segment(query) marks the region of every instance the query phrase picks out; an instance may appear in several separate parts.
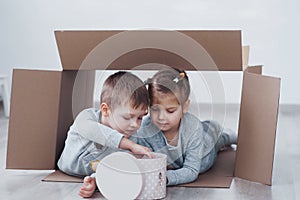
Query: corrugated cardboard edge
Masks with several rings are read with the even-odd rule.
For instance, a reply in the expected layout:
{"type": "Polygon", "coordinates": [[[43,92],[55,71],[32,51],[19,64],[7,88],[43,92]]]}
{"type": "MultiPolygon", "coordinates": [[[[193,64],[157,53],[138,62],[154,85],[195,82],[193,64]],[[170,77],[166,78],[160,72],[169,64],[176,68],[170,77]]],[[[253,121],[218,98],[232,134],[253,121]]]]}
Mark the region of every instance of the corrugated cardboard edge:
{"type": "Polygon", "coordinates": [[[242,100],[240,112],[239,133],[237,149],[236,161],[235,176],[244,179],[269,185],[272,185],[272,176],[274,156],[276,132],[277,126],[280,91],[280,78],[269,77],[261,75],[261,66],[255,66],[257,67],[247,69],[244,73],[242,91],[242,100]]]}
{"type": "Polygon", "coordinates": [[[242,55],[243,67],[243,71],[247,69],[248,67],[249,58],[250,50],[250,46],[248,45],[244,46],[242,48],[242,55]]]}

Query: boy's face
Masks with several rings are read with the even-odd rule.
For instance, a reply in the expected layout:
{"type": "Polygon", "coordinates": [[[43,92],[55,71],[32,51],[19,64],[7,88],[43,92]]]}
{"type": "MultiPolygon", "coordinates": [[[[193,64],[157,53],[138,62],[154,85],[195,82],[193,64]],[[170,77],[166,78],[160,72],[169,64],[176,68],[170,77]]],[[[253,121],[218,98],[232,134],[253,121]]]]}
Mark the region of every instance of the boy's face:
{"type": "Polygon", "coordinates": [[[153,98],[153,99],[150,112],[151,119],[154,124],[162,131],[165,133],[169,132],[173,132],[177,131],[183,114],[187,111],[188,107],[185,102],[185,104],[183,107],[179,104],[177,99],[175,95],[171,94],[164,94],[160,93],[160,94],[155,97],[157,98],[153,98]]]}
{"type": "Polygon", "coordinates": [[[111,128],[116,130],[121,133],[125,135],[124,136],[128,138],[129,137],[140,127],[142,120],[143,116],[147,115],[147,110],[146,110],[141,107],[135,109],[130,107],[129,103],[126,105],[122,106],[117,106],[113,111],[111,110],[107,111],[109,112],[108,120],[109,118],[109,123],[111,128]]]}

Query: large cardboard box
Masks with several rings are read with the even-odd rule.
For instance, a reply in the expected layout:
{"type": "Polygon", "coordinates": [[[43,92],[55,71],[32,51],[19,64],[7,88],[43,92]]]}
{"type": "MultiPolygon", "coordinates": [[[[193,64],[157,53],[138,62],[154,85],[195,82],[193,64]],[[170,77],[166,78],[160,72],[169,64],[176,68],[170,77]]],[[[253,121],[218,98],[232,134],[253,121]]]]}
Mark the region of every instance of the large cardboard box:
{"type": "MultiPolygon", "coordinates": [[[[56,164],[64,145],[64,141],[68,130],[78,112],[85,108],[93,106],[94,74],[96,70],[156,69],[150,63],[156,63],[188,70],[218,71],[243,71],[242,46],[241,31],[237,30],[229,31],[202,31],[198,30],[190,31],[170,31],[137,30],[133,31],[56,31],[55,35],[63,69],[58,71],[14,69],[13,77],[6,168],[11,169],[57,170],[56,164]]],[[[271,185],[277,121],[280,90],[280,79],[262,75],[262,66],[247,67],[243,73],[243,81],[238,134],[238,143],[236,152],[225,152],[221,154],[213,169],[200,177],[196,182],[184,186],[198,186],[217,187],[230,186],[231,179],[235,176],[240,178],[271,185]],[[204,179],[204,183],[197,182],[204,179]]],[[[53,181],[66,180],[58,170],[54,175],[53,181]]]]}

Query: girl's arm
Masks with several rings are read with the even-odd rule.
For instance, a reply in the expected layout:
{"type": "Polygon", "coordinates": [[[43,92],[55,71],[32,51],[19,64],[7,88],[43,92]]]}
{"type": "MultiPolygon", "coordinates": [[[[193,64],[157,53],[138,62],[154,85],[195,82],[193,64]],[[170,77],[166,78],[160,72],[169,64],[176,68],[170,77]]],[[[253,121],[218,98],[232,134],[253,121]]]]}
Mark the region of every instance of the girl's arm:
{"type": "Polygon", "coordinates": [[[168,170],[166,174],[167,174],[168,183],[167,184],[168,186],[182,184],[191,182],[197,179],[200,169],[202,158],[204,157],[203,152],[203,138],[200,138],[201,134],[197,133],[191,137],[189,142],[185,145],[187,145],[186,150],[184,153],[184,158],[183,167],[179,169],[173,170],[168,170]]]}

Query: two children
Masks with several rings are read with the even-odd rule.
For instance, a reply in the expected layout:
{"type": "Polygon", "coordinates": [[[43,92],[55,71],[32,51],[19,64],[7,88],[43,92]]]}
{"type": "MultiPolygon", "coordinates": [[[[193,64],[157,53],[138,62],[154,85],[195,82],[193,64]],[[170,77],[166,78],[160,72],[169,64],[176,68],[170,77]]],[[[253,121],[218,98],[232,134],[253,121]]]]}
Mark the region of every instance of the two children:
{"type": "MultiPolygon", "coordinates": [[[[153,77],[147,81],[150,100],[150,116],[147,116],[143,121],[140,129],[130,139],[137,140],[137,143],[149,148],[150,149],[144,149],[140,146],[141,153],[145,154],[151,150],[157,152],[165,153],[168,157],[167,185],[174,185],[194,181],[200,173],[207,171],[213,164],[216,158],[218,152],[221,148],[231,144],[235,144],[237,140],[236,134],[229,130],[225,131],[217,122],[211,121],[202,122],[196,117],[188,113],[189,103],[190,86],[188,78],[185,72],[172,69],[164,69],[156,73],[153,77]]],[[[80,124],[85,128],[79,130],[83,132],[80,135],[87,140],[91,140],[94,133],[103,133],[106,131],[99,131],[104,128],[102,127],[86,123],[86,125],[80,124]]],[[[87,198],[93,194],[96,184],[94,179],[90,177],[85,177],[83,186],[80,191],[80,195],[87,198]]],[[[137,105],[133,108],[141,108],[139,113],[141,118],[147,112],[142,113],[144,106],[137,105]]],[[[119,118],[107,118],[114,122],[118,122],[119,118]]],[[[105,114],[105,106],[101,107],[101,111],[105,114]]],[[[119,131],[114,125],[109,127],[119,131]]],[[[101,138],[106,136],[105,135],[93,136],[101,138]]],[[[121,98],[123,93],[117,93],[121,98]]],[[[89,122],[95,123],[96,119],[89,122]]],[[[83,121],[89,121],[86,117],[83,121]]],[[[122,110],[119,111],[115,110],[116,114],[122,110]]],[[[131,128],[129,132],[134,132],[131,128]]],[[[112,131],[117,135],[117,131],[112,131]]],[[[85,151],[90,150],[86,147],[85,151]]],[[[88,169],[87,173],[92,172],[88,169]]]]}

